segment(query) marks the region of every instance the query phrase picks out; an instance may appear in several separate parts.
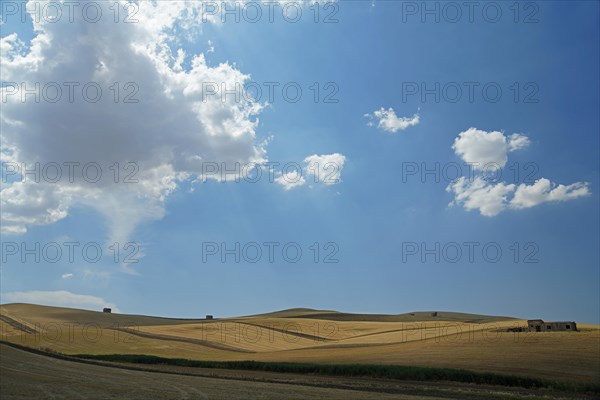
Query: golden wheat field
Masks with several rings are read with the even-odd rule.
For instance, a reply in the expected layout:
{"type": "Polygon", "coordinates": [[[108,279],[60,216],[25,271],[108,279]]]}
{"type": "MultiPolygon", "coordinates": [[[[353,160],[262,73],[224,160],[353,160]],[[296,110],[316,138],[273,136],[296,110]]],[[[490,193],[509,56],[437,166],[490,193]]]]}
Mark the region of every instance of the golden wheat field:
{"type": "Polygon", "coordinates": [[[549,379],[565,382],[596,384],[600,378],[600,326],[578,323],[579,332],[530,333],[526,332],[507,332],[509,328],[526,326],[526,321],[511,318],[440,312],[434,317],[428,312],[393,315],[364,315],[302,309],[296,309],[262,315],[210,320],[175,319],[107,313],[24,304],[0,305],[0,332],[2,341],[67,354],[139,354],[198,360],[244,360],[288,362],[386,364],[454,368],[549,379]]]}

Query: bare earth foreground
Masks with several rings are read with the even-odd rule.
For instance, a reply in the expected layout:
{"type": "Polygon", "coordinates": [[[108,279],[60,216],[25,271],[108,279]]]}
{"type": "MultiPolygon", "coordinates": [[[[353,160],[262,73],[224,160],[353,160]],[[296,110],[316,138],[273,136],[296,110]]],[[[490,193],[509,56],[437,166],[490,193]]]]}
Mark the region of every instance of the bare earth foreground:
{"type": "Polygon", "coordinates": [[[24,304],[0,305],[0,340],[10,345],[0,344],[0,399],[92,398],[97,399],[321,399],[447,399],[589,399],[597,397],[580,393],[552,392],[547,389],[532,389],[451,382],[414,382],[386,379],[343,377],[274,372],[89,361],[84,363],[69,356],[82,355],[141,355],[218,362],[246,361],[333,364],[401,365],[440,368],[454,368],[531,378],[576,385],[598,385],[600,381],[600,331],[597,325],[578,324],[580,332],[526,333],[507,332],[511,328],[524,326],[525,321],[519,319],[441,312],[434,315],[428,312],[396,315],[364,315],[301,309],[245,317],[209,320],[175,319],[106,313],[24,304]],[[36,354],[12,346],[37,350],[36,354]]]}
{"type": "Polygon", "coordinates": [[[398,399],[402,400],[471,399],[581,399],[593,397],[567,394],[543,393],[518,389],[444,383],[397,382],[325,377],[309,377],[290,374],[262,373],[260,378],[255,374],[236,371],[232,372],[217,371],[217,378],[185,375],[190,371],[171,371],[167,373],[133,370],[116,366],[101,366],[69,361],[32,353],[2,344],[0,348],[0,393],[2,399],[128,399],[132,400],[163,399],[296,399],[398,399]],[[279,384],[278,380],[287,382],[279,384]]]}
{"type": "Polygon", "coordinates": [[[159,399],[297,399],[317,398],[338,399],[383,399],[387,398],[410,399],[420,399],[413,396],[396,396],[379,393],[373,393],[334,389],[254,382],[154,373],[83,364],[50,358],[1,345],[0,360],[0,391],[3,399],[50,399],[54,398],[87,399],[115,398],[136,400],[159,399]]]}

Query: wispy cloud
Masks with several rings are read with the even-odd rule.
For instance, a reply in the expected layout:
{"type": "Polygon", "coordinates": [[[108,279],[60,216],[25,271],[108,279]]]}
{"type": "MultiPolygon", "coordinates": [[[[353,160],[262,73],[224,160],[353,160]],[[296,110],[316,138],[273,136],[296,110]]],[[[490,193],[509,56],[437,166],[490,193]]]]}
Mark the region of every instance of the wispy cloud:
{"type": "Polygon", "coordinates": [[[107,302],[102,298],[89,295],[74,294],[68,291],[18,291],[14,292],[2,293],[0,297],[3,303],[27,303],[45,305],[49,306],[64,307],[83,309],[98,311],[105,307],[109,307],[118,313],[119,310],[114,303],[107,302]]]}

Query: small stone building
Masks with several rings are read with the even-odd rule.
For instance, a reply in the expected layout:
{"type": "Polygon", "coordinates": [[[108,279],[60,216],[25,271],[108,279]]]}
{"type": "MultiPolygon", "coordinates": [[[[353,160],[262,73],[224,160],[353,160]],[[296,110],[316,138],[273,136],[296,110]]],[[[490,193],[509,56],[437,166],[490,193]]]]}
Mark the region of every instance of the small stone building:
{"type": "Polygon", "coordinates": [[[540,319],[528,320],[528,332],[543,332],[566,331],[577,331],[577,327],[575,321],[555,322],[545,322],[540,319]]]}
{"type": "Polygon", "coordinates": [[[111,311],[111,308],[103,308],[103,312],[106,313],[111,313],[112,309],[111,311]]]}
{"type": "Polygon", "coordinates": [[[213,319],[213,315],[206,315],[206,320],[212,320],[213,319]]]}

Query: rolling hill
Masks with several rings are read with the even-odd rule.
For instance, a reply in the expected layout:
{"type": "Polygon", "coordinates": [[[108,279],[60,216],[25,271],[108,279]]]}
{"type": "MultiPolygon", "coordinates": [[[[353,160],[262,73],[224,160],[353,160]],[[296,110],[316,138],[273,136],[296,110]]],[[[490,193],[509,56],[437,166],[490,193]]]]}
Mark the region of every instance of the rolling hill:
{"type": "Polygon", "coordinates": [[[526,327],[526,321],[521,319],[447,312],[418,312],[395,315],[350,314],[328,310],[294,309],[241,317],[211,320],[199,319],[178,319],[136,315],[117,314],[25,304],[0,304],[0,337],[2,341],[32,348],[43,349],[68,355],[85,354],[95,355],[126,354],[213,361],[245,361],[335,364],[398,365],[443,368],[453,368],[555,380],[561,382],[588,384],[597,383],[600,377],[600,326],[578,323],[580,331],[543,333],[508,332],[509,328],[526,327]]]}

